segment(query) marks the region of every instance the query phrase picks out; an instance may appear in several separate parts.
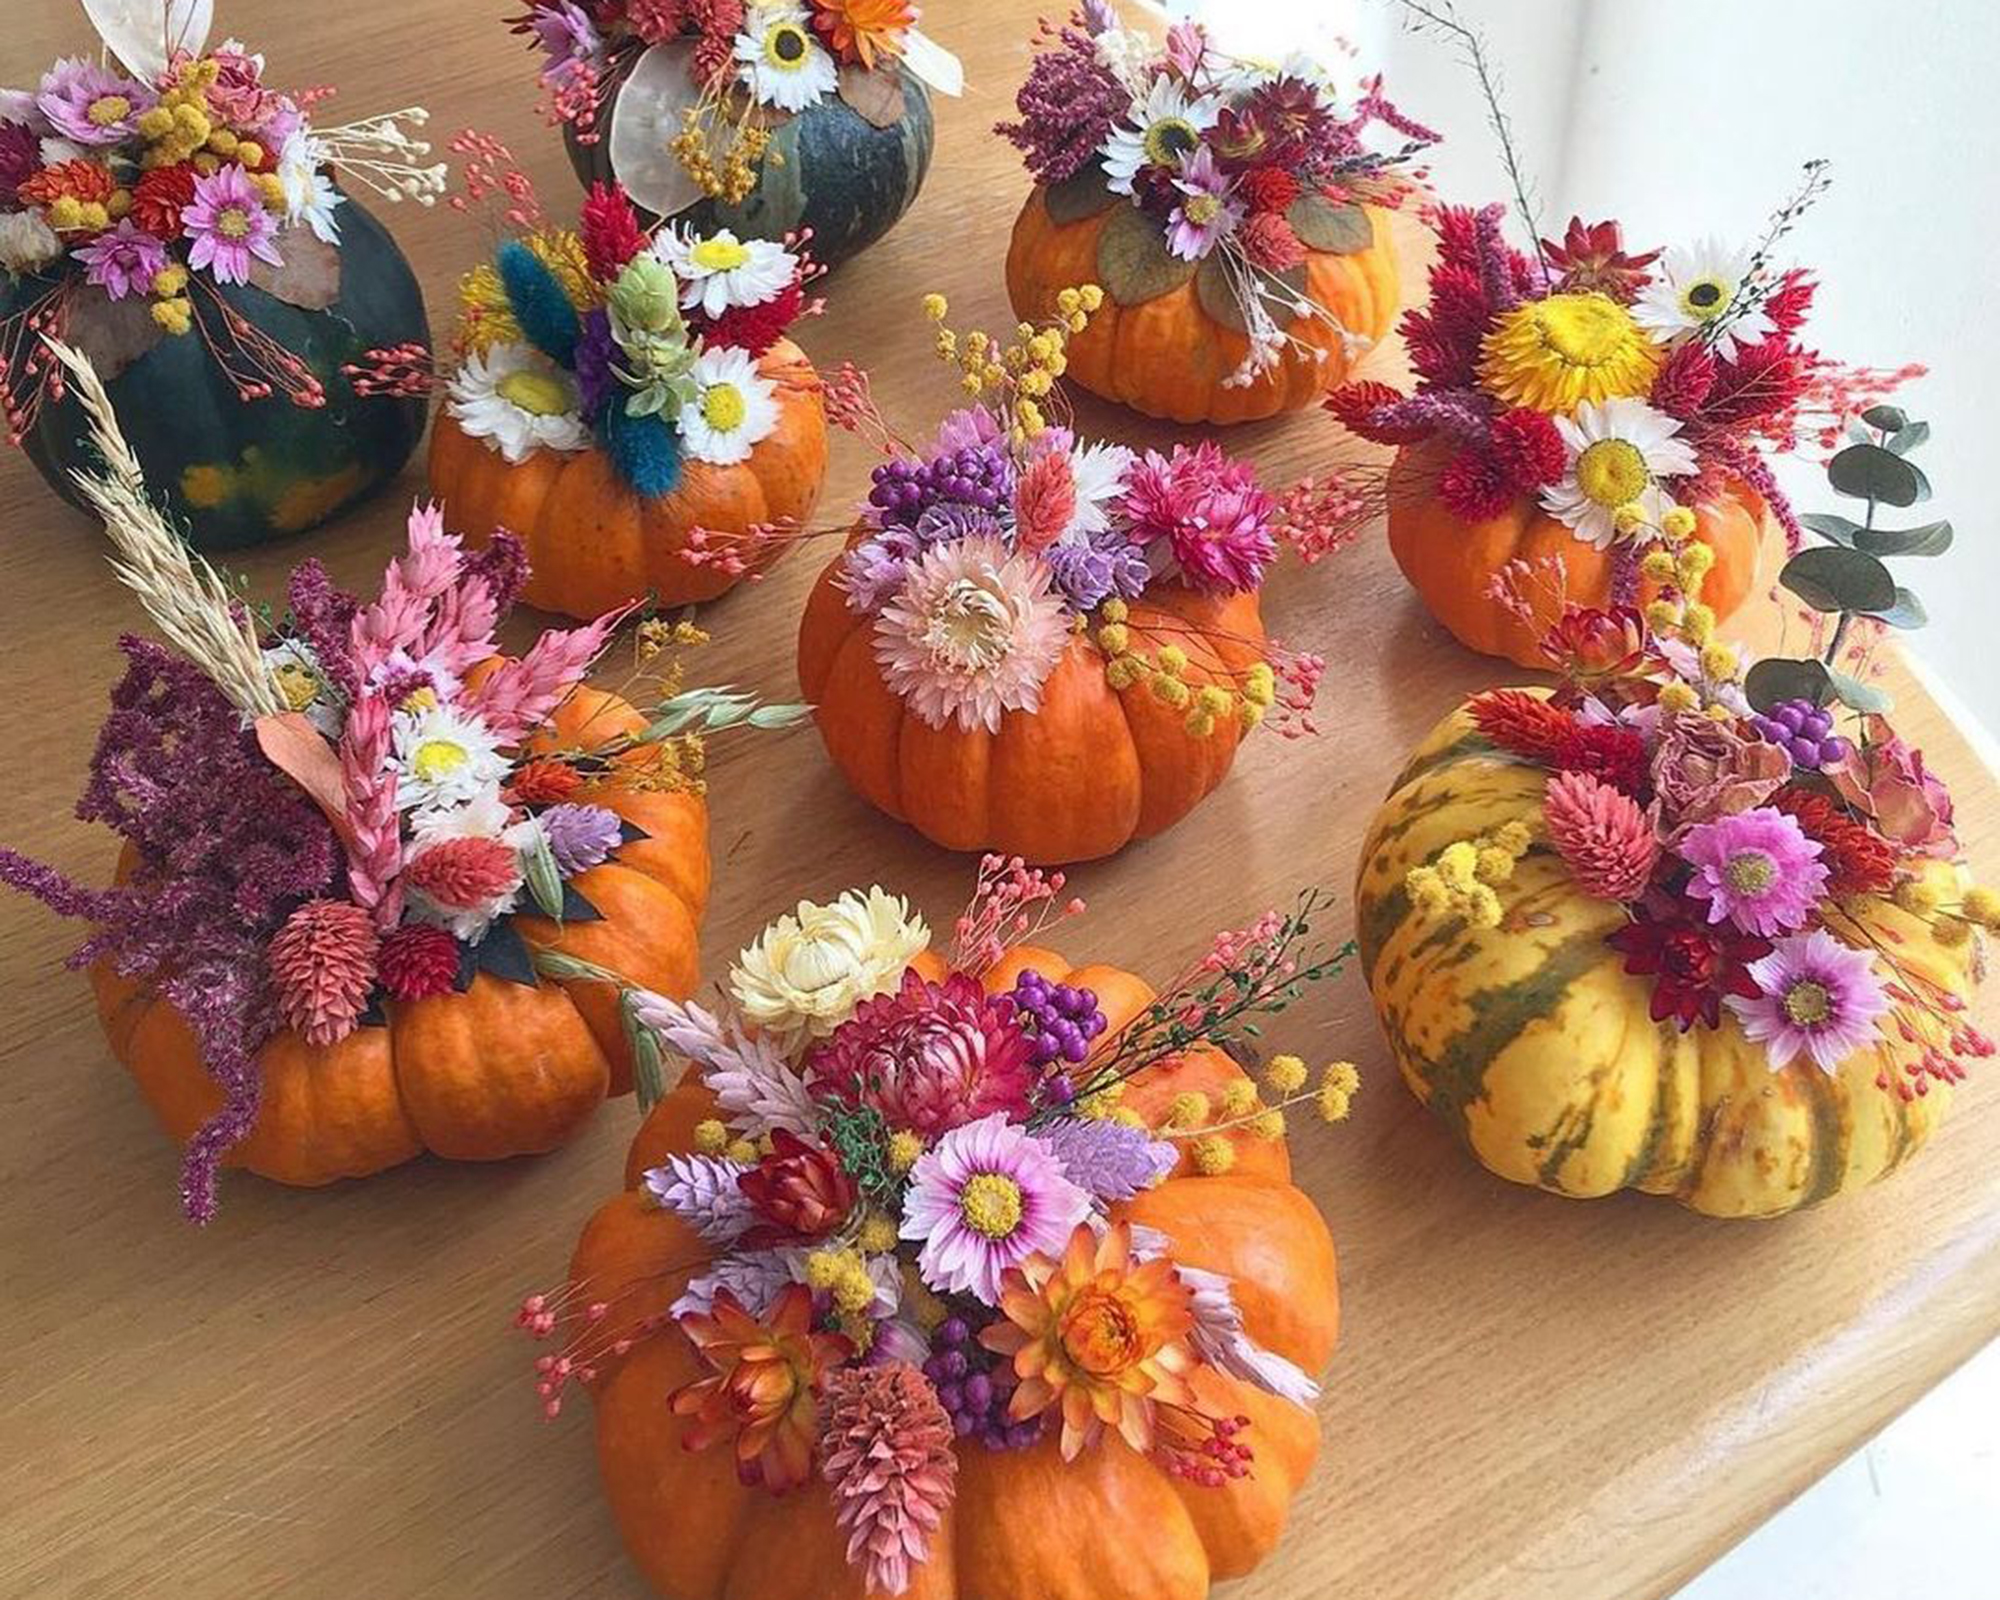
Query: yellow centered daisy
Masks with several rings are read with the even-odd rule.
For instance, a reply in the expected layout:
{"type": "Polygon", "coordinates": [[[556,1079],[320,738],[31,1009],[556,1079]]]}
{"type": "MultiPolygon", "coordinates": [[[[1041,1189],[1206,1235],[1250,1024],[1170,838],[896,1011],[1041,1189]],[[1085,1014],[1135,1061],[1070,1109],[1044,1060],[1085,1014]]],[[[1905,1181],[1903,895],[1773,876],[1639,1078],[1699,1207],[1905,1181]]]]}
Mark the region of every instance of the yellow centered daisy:
{"type": "Polygon", "coordinates": [[[1192,225],[1204,228],[1215,222],[1222,212],[1222,201],[1214,194],[1202,193],[1187,198],[1182,207],[1183,214],[1192,225]]]}
{"type": "MultiPolygon", "coordinates": [[[[1576,465],[1577,486],[1593,502],[1622,513],[1652,481],[1642,453],[1634,444],[1622,439],[1607,439],[1591,444],[1579,455],[1576,465]]],[[[1642,521],[1644,516],[1643,507],[1635,507],[1642,521]]]]}
{"type": "Polygon", "coordinates": [[[303,711],[313,703],[319,692],[319,680],[310,670],[296,662],[286,662],[275,667],[271,675],[288,709],[295,712],[303,711]]]}
{"type": "Polygon", "coordinates": [[[704,239],[696,243],[689,252],[689,261],[696,267],[708,272],[726,272],[738,268],[750,259],[751,251],[737,240],[717,237],[704,239]]]}
{"type": "Polygon", "coordinates": [[[1153,122],[1144,132],[1143,145],[1148,163],[1153,165],[1170,166],[1176,163],[1180,156],[1194,149],[1199,142],[1199,130],[1187,118],[1167,117],[1153,122]]]}
{"type": "Polygon", "coordinates": [[[91,123],[99,127],[107,127],[122,121],[129,115],[131,108],[129,98],[119,94],[108,94],[93,100],[87,109],[86,116],[91,123]]]}
{"type": "Polygon", "coordinates": [[[772,67],[785,71],[799,71],[805,67],[809,53],[809,39],[804,29],[793,21],[778,21],[766,29],[762,44],[762,51],[765,62],[772,67]]]}
{"type": "Polygon", "coordinates": [[[1796,1024],[1809,1027],[1824,1023],[1830,1018],[1832,1011],[1830,991],[1823,985],[1813,980],[1802,980],[1791,987],[1785,994],[1783,1006],[1788,1018],[1796,1024]]]}
{"type": "Polygon", "coordinates": [[[733,384],[714,384],[707,388],[702,398],[702,415],[707,424],[719,432],[728,433],[740,428],[746,420],[748,407],[742,392],[733,384]]]}
{"type": "Polygon", "coordinates": [[[427,783],[441,782],[463,769],[470,762],[470,754],[463,744],[447,739],[429,739],[419,744],[411,757],[410,766],[415,775],[427,783]]]}
{"type": "Polygon", "coordinates": [[[1022,1192],[1013,1180],[1001,1174],[980,1173],[965,1182],[960,1194],[960,1210],[965,1221],[973,1230],[990,1239],[1005,1239],[1014,1233],[1023,1219],[1022,1192]]]}
{"type": "Polygon", "coordinates": [[[1678,302],[1683,312],[1691,318],[1701,322],[1712,321],[1726,310],[1734,294],[1734,288],[1727,280],[1711,275],[1693,279],[1680,287],[1678,302]]]}
{"type": "Polygon", "coordinates": [[[435,709],[439,703],[438,695],[432,687],[426,685],[413,690],[401,700],[397,709],[409,713],[416,714],[435,709]]]}
{"type": "Polygon", "coordinates": [[[549,374],[528,368],[508,373],[495,384],[495,392],[511,404],[532,416],[543,417],[564,415],[572,409],[569,393],[561,382],[549,374]]]}
{"type": "Polygon", "coordinates": [[[249,215],[241,207],[226,207],[218,215],[215,226],[216,231],[226,238],[232,240],[240,240],[250,233],[249,215]]]}
{"type": "Polygon", "coordinates": [[[1564,416],[1583,403],[1647,394],[1661,359],[1660,350],[1646,338],[1625,308],[1605,294],[1594,292],[1560,293],[1507,312],[1483,340],[1480,376],[1487,390],[1506,403],[1564,416]]]}
{"type": "Polygon", "coordinates": [[[1776,866],[1771,857],[1760,851],[1746,851],[1731,857],[1725,868],[1725,875],[1731,889],[1741,895],[1753,896],[1761,894],[1772,888],[1776,875],[1776,866]]]}

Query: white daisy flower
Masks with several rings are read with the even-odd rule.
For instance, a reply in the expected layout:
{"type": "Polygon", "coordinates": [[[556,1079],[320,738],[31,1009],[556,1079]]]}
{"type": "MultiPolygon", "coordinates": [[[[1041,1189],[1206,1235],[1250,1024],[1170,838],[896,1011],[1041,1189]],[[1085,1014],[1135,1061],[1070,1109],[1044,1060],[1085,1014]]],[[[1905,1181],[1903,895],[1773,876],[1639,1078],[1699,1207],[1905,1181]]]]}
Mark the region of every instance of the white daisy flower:
{"type": "Polygon", "coordinates": [[[1135,105],[1127,121],[1116,127],[1100,147],[1109,188],[1116,193],[1132,195],[1136,173],[1144,166],[1176,166],[1181,156],[1197,147],[1200,134],[1215,124],[1223,103],[1218,95],[1191,99],[1182,84],[1164,74],[1157,78],[1143,100],[1135,105]]]}
{"type": "Polygon", "coordinates": [[[466,433],[487,440],[509,463],[520,464],[541,448],[575,452],[589,447],[592,437],[580,414],[578,398],[572,377],[526,344],[496,343],[483,352],[469,351],[452,378],[447,391],[447,410],[466,433]]]}
{"type": "Polygon", "coordinates": [[[749,458],[755,445],[774,431],[780,415],[775,383],[759,374],[754,358],[739,347],[721,347],[703,350],[694,365],[695,398],[678,412],[678,429],[689,456],[712,465],[731,465],[749,458]]]}
{"type": "Polygon", "coordinates": [[[1729,249],[1711,238],[1693,247],[1672,247],[1665,251],[1658,271],[1631,308],[1634,320],[1664,341],[1711,329],[1714,348],[1724,360],[1734,360],[1740,347],[1761,343],[1776,327],[1760,307],[1743,311],[1718,326],[1718,321],[1733,303],[1750,265],[1752,252],[1745,248],[1729,249]]]}
{"type": "Polygon", "coordinates": [[[683,281],[681,304],[687,310],[699,309],[709,317],[718,317],[731,308],[761,305],[780,295],[796,275],[797,261],[780,243],[759,239],[742,240],[726,227],[706,237],[677,229],[663,230],[653,245],[653,253],[683,281]]]}
{"type": "Polygon", "coordinates": [[[344,721],[345,699],[327,677],[314,650],[304,640],[288,638],[262,651],[263,662],[287,710],[303,714],[314,728],[331,740],[338,738],[344,721]]]}
{"type": "Polygon", "coordinates": [[[326,169],[320,150],[303,126],[290,133],[281,147],[276,172],[283,191],[287,220],[292,225],[304,223],[321,242],[331,245],[339,243],[339,224],[332,213],[344,200],[326,169]]]}
{"type": "Polygon", "coordinates": [[[397,808],[425,813],[461,806],[478,798],[505,777],[510,765],[491,730],[477,717],[451,707],[440,705],[394,715],[392,765],[398,774],[397,808]]]}
{"type": "Polygon", "coordinates": [[[1616,398],[1597,404],[1583,403],[1572,417],[1553,417],[1565,445],[1566,463],[1562,480],[1542,490],[1542,507],[1574,531],[1580,540],[1607,549],[1618,537],[1617,514],[1621,507],[1635,504],[1654,527],[1672,503],[1658,479],[1694,473],[1697,464],[1691,447],[1679,437],[1680,422],[1634,398],[1616,398]]]}
{"type": "Polygon", "coordinates": [[[1123,445],[1093,442],[1078,442],[1069,453],[1077,507],[1070,523],[1063,531],[1061,538],[1089,537],[1110,527],[1106,505],[1119,497],[1123,488],[1123,479],[1133,460],[1133,452],[1123,445]]]}
{"type": "Polygon", "coordinates": [[[799,112],[837,89],[839,73],[833,58],[814,38],[803,6],[778,1],[751,7],[734,45],[739,78],[758,102],[792,112],[799,112]]]}

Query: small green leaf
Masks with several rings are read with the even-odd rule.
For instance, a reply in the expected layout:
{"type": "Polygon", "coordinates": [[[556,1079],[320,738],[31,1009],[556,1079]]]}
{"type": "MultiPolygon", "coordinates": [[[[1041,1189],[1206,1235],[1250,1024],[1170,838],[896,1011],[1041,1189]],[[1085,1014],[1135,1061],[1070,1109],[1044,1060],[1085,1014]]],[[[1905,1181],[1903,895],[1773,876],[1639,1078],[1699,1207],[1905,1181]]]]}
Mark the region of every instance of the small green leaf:
{"type": "Polygon", "coordinates": [[[1883,714],[1893,709],[1893,698],[1887,691],[1836,670],[1828,669],[1827,676],[1830,687],[1841,702],[1857,712],[1883,714]]]}
{"type": "Polygon", "coordinates": [[[1197,272],[1199,263],[1179,259],[1169,251],[1158,224],[1135,206],[1124,206],[1112,211],[1098,240],[1097,263],[1100,285],[1122,306],[1133,306],[1150,301],[1187,283],[1197,272]]]}
{"type": "Polygon", "coordinates": [[[523,877],[532,897],[543,914],[560,922],[563,916],[564,900],[562,876],[546,838],[538,830],[533,847],[522,853],[521,862],[523,877]]]}
{"type": "Polygon", "coordinates": [[[1925,626],[1928,620],[1927,612],[1916,594],[1907,588],[1899,585],[1896,589],[1896,600],[1891,606],[1868,613],[1891,627],[1903,630],[1912,630],[1925,626]]]}
{"type": "Polygon", "coordinates": [[[1094,161],[1069,178],[1048,187],[1044,193],[1045,206],[1052,221],[1058,224],[1070,224],[1093,216],[1128,198],[1114,193],[1108,188],[1103,168],[1094,161]]]}
{"type": "Polygon", "coordinates": [[[1930,487],[1922,471],[1907,460],[1873,444],[1855,444],[1840,451],[1828,465],[1828,479],[1835,491],[1853,498],[1868,499],[1899,508],[1912,505],[1929,497],[1930,487]]]}
{"type": "Polygon", "coordinates": [[[1809,547],[1790,559],[1780,575],[1780,583],[1816,610],[1831,614],[1843,611],[1870,612],[1895,604],[1896,584],[1885,566],[1873,555],[1837,546],[1809,547]]]}
{"type": "Polygon", "coordinates": [[[1879,404],[1866,409],[1861,415],[1861,420],[1873,428],[1893,433],[1907,426],[1909,420],[1900,407],[1887,404],[1879,404]]]}
{"type": "Polygon", "coordinates": [[[1355,253],[1370,248],[1374,241],[1374,225],[1366,210],[1358,205],[1337,203],[1318,193],[1307,193],[1299,196],[1286,211],[1286,220],[1302,242],[1310,249],[1339,254],[1355,253]]]}
{"type": "Polygon", "coordinates": [[[1926,442],[1930,435],[1930,424],[1918,420],[1898,430],[1886,442],[1888,450],[1900,456],[1905,456],[1926,442]]]}
{"type": "Polygon", "coordinates": [[[1915,528],[1899,530],[1879,529],[1862,530],[1853,541],[1855,548],[1880,557],[1906,556],[1933,557],[1942,554],[1951,547],[1954,535],[1952,524],[1948,521],[1939,521],[1915,528]]]}
{"type": "MultiPolygon", "coordinates": [[[[1236,296],[1235,283],[1218,252],[1202,260],[1196,276],[1197,295],[1204,309],[1211,319],[1238,332],[1247,332],[1247,320],[1236,296]]],[[[1306,268],[1301,265],[1275,274],[1260,272],[1248,275],[1256,293],[1262,296],[1276,296],[1273,278],[1295,297],[1303,296],[1307,277],[1306,268]]],[[[1281,326],[1295,315],[1289,303],[1275,300],[1268,308],[1281,326]]]]}
{"type": "Polygon", "coordinates": [[[1863,531],[1863,525],[1841,515],[1828,513],[1806,513],[1798,517],[1802,525],[1825,538],[1839,545],[1853,547],[1856,543],[1856,536],[1863,531]]]}
{"type": "Polygon", "coordinates": [[[1816,704],[1824,704],[1830,695],[1830,675],[1827,668],[1817,659],[1797,659],[1771,658],[1756,663],[1745,677],[1745,691],[1753,708],[1761,712],[1787,700],[1804,699],[1816,704]]]}

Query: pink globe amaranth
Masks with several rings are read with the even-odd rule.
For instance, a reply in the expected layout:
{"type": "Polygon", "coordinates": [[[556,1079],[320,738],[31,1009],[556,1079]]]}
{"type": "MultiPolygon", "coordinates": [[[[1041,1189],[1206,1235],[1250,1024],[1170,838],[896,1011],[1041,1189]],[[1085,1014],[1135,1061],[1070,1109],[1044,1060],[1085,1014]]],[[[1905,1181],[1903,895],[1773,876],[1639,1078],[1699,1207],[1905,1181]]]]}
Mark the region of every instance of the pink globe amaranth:
{"type": "Polygon", "coordinates": [[[898,991],[862,1002],[851,1017],[811,1053],[805,1066],[815,1092],[878,1110],[891,1126],[913,1130],[928,1139],[999,1110],[1025,1117],[1036,1074],[1011,998],[988,995],[976,980],[958,972],[935,984],[909,968],[898,991]]]}

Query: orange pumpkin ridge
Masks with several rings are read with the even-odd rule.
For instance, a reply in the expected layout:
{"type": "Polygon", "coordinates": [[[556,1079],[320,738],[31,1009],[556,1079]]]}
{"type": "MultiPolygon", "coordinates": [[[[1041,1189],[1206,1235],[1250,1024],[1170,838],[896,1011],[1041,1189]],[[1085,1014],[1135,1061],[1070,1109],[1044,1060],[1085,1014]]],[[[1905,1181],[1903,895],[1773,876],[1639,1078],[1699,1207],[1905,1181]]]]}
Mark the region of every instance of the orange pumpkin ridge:
{"type": "MultiPolygon", "coordinates": [[[[746,577],[683,559],[692,531],[699,526],[722,542],[759,524],[799,527],[808,518],[826,474],[828,443],[819,378],[797,345],[781,338],[759,360],[758,371],[778,384],[780,422],[743,463],[723,467],[686,459],[674,493],[646,501],[617,479],[606,453],[596,448],[567,454],[543,449],[514,466],[442,411],[433,425],[429,464],[431,492],[446,503],[475,546],[488,544],[495,528],[509,529],[525,542],[531,571],[523,596],[530,605],[587,620],[649,595],[661,606],[676,606],[717,598],[746,577]]],[[[767,540],[749,558],[752,573],[769,569],[794,542],[781,537],[767,540]]]]}

